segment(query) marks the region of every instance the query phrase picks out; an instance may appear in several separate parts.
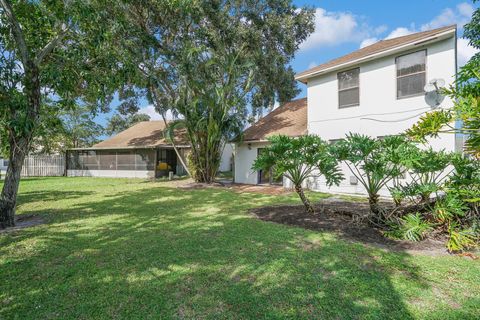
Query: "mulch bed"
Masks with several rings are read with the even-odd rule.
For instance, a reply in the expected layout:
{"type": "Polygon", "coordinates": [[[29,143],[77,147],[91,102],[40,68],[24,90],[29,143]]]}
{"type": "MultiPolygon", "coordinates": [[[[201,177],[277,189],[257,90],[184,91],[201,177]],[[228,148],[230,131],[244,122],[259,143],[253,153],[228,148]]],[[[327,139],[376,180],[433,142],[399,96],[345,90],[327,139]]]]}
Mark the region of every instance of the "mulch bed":
{"type": "Polygon", "coordinates": [[[0,234],[3,234],[23,229],[43,224],[46,223],[44,219],[36,215],[28,214],[30,215],[22,215],[16,216],[15,221],[15,226],[13,227],[8,228],[4,229],[0,229],[0,234]]]}
{"type": "MultiPolygon", "coordinates": [[[[286,225],[298,226],[306,229],[313,230],[329,231],[334,232],[344,239],[367,244],[371,244],[384,249],[396,251],[405,251],[413,253],[417,252],[430,255],[439,255],[448,254],[445,245],[445,241],[437,239],[426,239],[420,242],[415,242],[395,240],[384,237],[381,231],[365,223],[360,223],[354,217],[360,216],[370,209],[367,202],[353,202],[336,199],[327,199],[314,205],[316,214],[312,214],[306,213],[303,205],[292,205],[266,206],[252,209],[251,213],[258,218],[264,221],[268,221],[286,225]]],[[[385,203],[384,205],[392,205],[385,203]]]]}

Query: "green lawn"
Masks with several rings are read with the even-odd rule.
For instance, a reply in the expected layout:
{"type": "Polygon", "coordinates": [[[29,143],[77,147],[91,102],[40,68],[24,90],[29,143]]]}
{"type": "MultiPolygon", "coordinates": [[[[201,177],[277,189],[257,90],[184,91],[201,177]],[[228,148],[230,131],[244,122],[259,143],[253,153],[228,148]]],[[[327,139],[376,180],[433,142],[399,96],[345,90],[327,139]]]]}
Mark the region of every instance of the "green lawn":
{"type": "MultiPolygon", "coordinates": [[[[136,180],[79,178],[26,179],[21,185],[18,214],[39,214],[45,217],[47,224],[0,236],[0,319],[95,319],[104,318],[129,319],[363,319],[480,319],[480,262],[453,256],[434,257],[387,252],[376,248],[345,242],[329,232],[321,233],[259,221],[249,215],[246,209],[256,206],[286,202],[298,202],[295,196],[271,196],[236,193],[220,189],[197,190],[180,190],[168,187],[168,182],[152,182],[136,180]]],[[[326,195],[314,194],[316,199],[326,195]]]]}

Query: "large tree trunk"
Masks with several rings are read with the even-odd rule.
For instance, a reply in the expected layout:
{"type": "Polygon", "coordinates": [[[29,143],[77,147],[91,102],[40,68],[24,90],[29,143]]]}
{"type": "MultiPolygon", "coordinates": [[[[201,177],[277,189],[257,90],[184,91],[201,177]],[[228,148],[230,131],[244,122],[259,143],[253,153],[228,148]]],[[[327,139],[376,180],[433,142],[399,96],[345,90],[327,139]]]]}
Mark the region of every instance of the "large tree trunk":
{"type": "Polygon", "coordinates": [[[306,209],[306,212],[311,213],[313,214],[314,212],[315,214],[314,209],[310,202],[305,195],[303,189],[301,185],[296,185],[295,188],[295,190],[299,196],[306,209]]]}
{"type": "Polygon", "coordinates": [[[0,197],[0,228],[14,227],[15,223],[14,219],[15,217],[15,211],[17,196],[20,180],[20,176],[26,154],[28,150],[28,141],[25,139],[21,139],[16,145],[11,147],[9,162],[9,164],[5,178],[4,185],[0,197]]]}
{"type": "MultiPolygon", "coordinates": [[[[28,106],[26,112],[27,116],[23,123],[24,127],[20,134],[11,128],[9,134],[9,145],[10,149],[9,158],[9,166],[5,178],[4,184],[0,198],[0,228],[10,227],[15,225],[15,210],[20,179],[21,172],[24,160],[29,150],[31,140],[38,120],[38,116],[40,111],[41,99],[39,70],[33,61],[28,61],[25,65],[25,91],[28,101],[28,106]]],[[[19,115],[15,113],[18,111],[14,109],[12,117],[18,119],[19,115]]]]}

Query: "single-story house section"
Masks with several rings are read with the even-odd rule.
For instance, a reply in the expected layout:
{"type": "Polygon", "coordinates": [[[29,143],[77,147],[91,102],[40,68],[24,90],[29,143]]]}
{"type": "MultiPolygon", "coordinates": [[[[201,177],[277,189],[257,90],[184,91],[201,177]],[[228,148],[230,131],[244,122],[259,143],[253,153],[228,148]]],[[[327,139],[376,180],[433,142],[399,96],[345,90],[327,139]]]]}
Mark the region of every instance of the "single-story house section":
{"type": "MultiPolygon", "coordinates": [[[[147,121],[138,123],[126,130],[112,137],[89,148],[72,149],[67,151],[67,176],[119,177],[148,178],[168,176],[171,171],[176,175],[185,175],[186,173],[171,143],[165,138],[164,133],[165,126],[163,121],[147,121]]],[[[183,159],[190,148],[184,131],[178,130],[175,134],[175,143],[183,159]]]]}
{"type": "Polygon", "coordinates": [[[258,172],[251,169],[254,162],[258,155],[269,143],[267,138],[276,135],[286,135],[292,137],[304,136],[307,132],[307,99],[304,98],[286,103],[278,107],[244,131],[243,139],[235,144],[235,171],[235,182],[247,184],[283,184],[282,179],[276,179],[272,176],[270,171],[265,172],[262,170],[258,172]]]}
{"type": "Polygon", "coordinates": [[[0,158],[0,171],[1,175],[2,175],[6,174],[6,172],[8,168],[8,164],[10,162],[6,159],[4,159],[0,158]]]}

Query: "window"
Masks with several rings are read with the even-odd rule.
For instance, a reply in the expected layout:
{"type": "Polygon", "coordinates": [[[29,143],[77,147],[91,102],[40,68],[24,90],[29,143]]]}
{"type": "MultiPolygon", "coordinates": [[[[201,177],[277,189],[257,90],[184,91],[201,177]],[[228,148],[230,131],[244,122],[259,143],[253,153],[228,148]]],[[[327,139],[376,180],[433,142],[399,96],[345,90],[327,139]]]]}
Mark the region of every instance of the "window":
{"type": "Polygon", "coordinates": [[[424,87],[426,83],[426,50],[420,51],[398,57],[396,59],[397,81],[397,99],[418,95],[423,94],[424,92],[424,87]]]}
{"type": "Polygon", "coordinates": [[[5,159],[3,161],[3,165],[4,167],[8,167],[9,165],[9,160],[5,159]]]}
{"type": "Polygon", "coordinates": [[[338,77],[339,104],[339,108],[349,107],[354,106],[358,106],[360,102],[359,99],[359,80],[360,68],[354,69],[338,73],[337,77],[338,77]]]}

